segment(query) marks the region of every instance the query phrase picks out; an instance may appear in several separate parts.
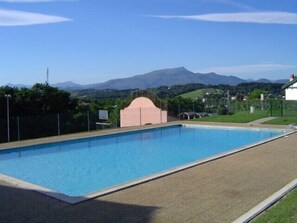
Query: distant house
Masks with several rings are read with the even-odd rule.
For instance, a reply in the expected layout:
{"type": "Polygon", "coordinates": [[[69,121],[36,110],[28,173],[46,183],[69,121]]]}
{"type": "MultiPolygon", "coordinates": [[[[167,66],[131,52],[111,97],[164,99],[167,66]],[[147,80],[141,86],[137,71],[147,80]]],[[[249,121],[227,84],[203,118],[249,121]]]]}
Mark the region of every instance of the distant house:
{"type": "Polygon", "coordinates": [[[281,88],[284,90],[285,90],[285,100],[297,100],[297,78],[293,73],[290,78],[290,81],[281,88]]]}

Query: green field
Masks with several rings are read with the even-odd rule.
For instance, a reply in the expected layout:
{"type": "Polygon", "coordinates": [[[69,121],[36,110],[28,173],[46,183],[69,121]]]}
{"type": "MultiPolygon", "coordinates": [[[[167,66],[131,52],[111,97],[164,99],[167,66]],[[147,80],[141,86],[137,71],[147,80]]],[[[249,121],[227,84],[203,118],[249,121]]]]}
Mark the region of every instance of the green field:
{"type": "Polygon", "coordinates": [[[259,110],[252,114],[251,115],[248,111],[244,111],[238,112],[232,115],[223,115],[211,116],[195,119],[193,120],[197,121],[216,122],[225,122],[242,123],[246,123],[259,119],[267,117],[268,115],[267,111],[263,111],[259,110]]]}
{"type": "Polygon", "coordinates": [[[203,97],[207,92],[211,94],[218,94],[222,93],[222,91],[218,89],[210,88],[204,88],[206,89],[201,89],[190,92],[180,95],[181,97],[186,98],[190,98],[194,100],[198,98],[203,98],[203,97]]]}
{"type": "Polygon", "coordinates": [[[297,117],[279,117],[281,118],[277,118],[266,122],[263,124],[267,124],[282,125],[288,125],[293,123],[297,123],[297,117]]]}
{"type": "Polygon", "coordinates": [[[297,221],[297,189],[295,189],[291,192],[280,201],[273,206],[265,212],[253,220],[252,223],[261,223],[265,222],[274,223],[296,223],[297,221]]]}

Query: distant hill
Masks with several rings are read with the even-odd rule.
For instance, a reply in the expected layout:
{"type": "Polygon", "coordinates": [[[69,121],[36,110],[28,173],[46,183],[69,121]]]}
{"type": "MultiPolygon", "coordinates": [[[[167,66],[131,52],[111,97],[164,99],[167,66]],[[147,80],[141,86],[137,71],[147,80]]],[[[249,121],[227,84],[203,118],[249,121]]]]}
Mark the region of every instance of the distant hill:
{"type": "Polygon", "coordinates": [[[288,80],[290,79],[278,79],[280,80],[275,80],[271,82],[273,83],[277,83],[284,84],[290,81],[288,80]]]}
{"type": "Polygon", "coordinates": [[[78,90],[85,89],[85,86],[83,85],[78,84],[71,81],[67,81],[67,82],[58,83],[51,85],[51,86],[66,90],[78,90]]]}
{"type": "Polygon", "coordinates": [[[249,82],[265,83],[278,83],[283,84],[288,82],[288,79],[271,80],[265,79],[263,78],[255,81],[250,79],[246,81],[249,82]]]}
{"type": "Polygon", "coordinates": [[[86,88],[103,89],[116,89],[123,90],[121,89],[141,88],[139,89],[155,88],[161,86],[183,85],[190,83],[199,83],[207,85],[216,85],[220,84],[235,85],[245,82],[245,80],[238,78],[234,76],[229,76],[219,75],[215,73],[210,73],[204,74],[191,72],[183,67],[177,68],[164,69],[155,71],[148,73],[127,78],[115,79],[103,83],[87,85],[86,88]]]}
{"type": "MultiPolygon", "coordinates": [[[[147,73],[126,78],[113,79],[102,83],[97,83],[85,85],[78,84],[71,81],[61,83],[51,84],[51,86],[66,90],[71,90],[94,89],[98,90],[109,89],[123,90],[128,89],[141,89],[156,88],[162,86],[185,85],[185,84],[194,83],[194,84],[198,83],[206,85],[236,85],[242,83],[250,82],[271,83],[285,83],[289,80],[276,80],[260,79],[256,81],[251,79],[246,80],[233,76],[220,75],[215,73],[207,73],[205,74],[192,72],[183,67],[174,68],[164,69],[154,71],[147,73]]],[[[8,84],[9,86],[16,87],[32,87],[27,85],[22,85],[8,84]]]]}
{"type": "Polygon", "coordinates": [[[261,78],[263,79],[260,79],[254,82],[263,83],[271,83],[271,81],[267,79],[261,78]]]}
{"type": "Polygon", "coordinates": [[[6,83],[6,86],[18,88],[31,88],[32,86],[31,85],[17,84],[8,83],[7,85],[6,83]]]}

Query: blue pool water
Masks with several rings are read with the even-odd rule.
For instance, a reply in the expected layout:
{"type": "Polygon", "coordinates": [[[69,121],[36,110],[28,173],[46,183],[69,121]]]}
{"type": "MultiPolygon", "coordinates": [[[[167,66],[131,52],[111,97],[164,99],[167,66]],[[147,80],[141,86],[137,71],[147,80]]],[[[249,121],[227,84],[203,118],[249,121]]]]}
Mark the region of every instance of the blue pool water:
{"type": "Polygon", "coordinates": [[[0,152],[0,173],[51,189],[51,190],[71,196],[81,196],[133,180],[137,179],[208,157],[279,135],[282,132],[274,130],[258,130],[230,128],[214,128],[183,126],[174,126],[134,132],[60,142],[20,148],[0,152]]]}

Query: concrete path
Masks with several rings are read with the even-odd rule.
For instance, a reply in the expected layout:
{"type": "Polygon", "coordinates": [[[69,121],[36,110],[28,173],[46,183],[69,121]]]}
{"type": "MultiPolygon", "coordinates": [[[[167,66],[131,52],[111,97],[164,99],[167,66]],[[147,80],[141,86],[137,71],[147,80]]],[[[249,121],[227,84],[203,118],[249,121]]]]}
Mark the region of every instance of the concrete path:
{"type": "Polygon", "coordinates": [[[262,123],[278,118],[276,117],[268,117],[260,119],[250,122],[246,123],[249,125],[253,125],[262,124],[262,123]]]}
{"type": "Polygon", "coordinates": [[[75,205],[70,205],[43,195],[33,191],[21,189],[0,180],[0,222],[20,222],[24,223],[45,222],[104,222],[130,222],[152,223],[157,222],[191,222],[195,223],[204,222],[218,223],[231,222],[258,204],[293,180],[297,178],[297,133],[218,160],[207,163],[137,186],[75,205]]]}

